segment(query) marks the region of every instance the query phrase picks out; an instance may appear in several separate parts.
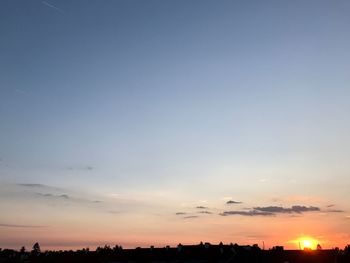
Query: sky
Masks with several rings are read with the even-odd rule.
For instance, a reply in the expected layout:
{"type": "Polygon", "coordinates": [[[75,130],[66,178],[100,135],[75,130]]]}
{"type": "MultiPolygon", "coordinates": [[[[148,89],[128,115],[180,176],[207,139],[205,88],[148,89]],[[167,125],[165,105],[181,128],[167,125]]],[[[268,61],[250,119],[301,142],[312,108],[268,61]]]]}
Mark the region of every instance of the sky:
{"type": "Polygon", "coordinates": [[[44,249],[66,249],[118,244],[124,247],[194,244],[199,242],[253,244],[269,247],[282,244],[287,248],[297,248],[300,240],[309,239],[326,248],[343,247],[350,242],[350,136],[350,30],[350,1],[260,1],[150,0],[144,1],[98,0],[1,0],[0,9],[0,247],[19,249],[23,245],[29,248],[38,241],[44,249]]]}

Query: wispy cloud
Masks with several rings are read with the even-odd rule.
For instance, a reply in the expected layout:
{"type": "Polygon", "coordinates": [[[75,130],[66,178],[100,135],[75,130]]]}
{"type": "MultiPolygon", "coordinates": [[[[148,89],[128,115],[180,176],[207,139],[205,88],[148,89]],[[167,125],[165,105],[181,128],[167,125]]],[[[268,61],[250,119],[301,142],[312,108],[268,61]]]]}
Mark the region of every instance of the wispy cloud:
{"type": "Polygon", "coordinates": [[[297,213],[299,214],[305,212],[311,212],[320,211],[320,209],[319,207],[309,206],[310,207],[304,206],[296,205],[289,208],[285,208],[280,206],[276,206],[258,207],[254,207],[254,210],[264,212],[275,213],[297,213]]]}
{"type": "Polygon", "coordinates": [[[79,171],[91,171],[95,169],[95,167],[91,166],[71,166],[64,168],[66,170],[77,171],[81,170],[79,171]]]}
{"type": "Polygon", "coordinates": [[[51,198],[60,198],[68,200],[71,198],[66,194],[59,194],[57,195],[49,193],[44,193],[46,194],[41,193],[37,193],[35,194],[42,197],[51,198]]]}
{"type": "Polygon", "coordinates": [[[219,215],[224,216],[236,215],[247,216],[274,216],[275,214],[270,212],[266,212],[254,210],[250,210],[252,211],[224,211],[224,212],[219,214],[219,215]]]}
{"type": "Polygon", "coordinates": [[[197,213],[204,214],[212,214],[212,212],[208,211],[204,210],[206,211],[200,211],[197,213]]]}
{"type": "Polygon", "coordinates": [[[233,211],[225,211],[219,214],[222,216],[234,215],[251,216],[274,216],[278,214],[301,214],[307,212],[319,212],[322,210],[318,207],[312,206],[305,206],[295,205],[295,206],[284,208],[286,207],[278,206],[256,207],[253,208],[248,211],[235,210],[233,211]]]}
{"type": "Polygon", "coordinates": [[[238,201],[230,200],[225,203],[227,204],[242,204],[242,202],[238,201]]]}
{"type": "Polygon", "coordinates": [[[13,90],[18,94],[22,95],[26,95],[28,93],[24,90],[20,89],[17,88],[13,90]]]}
{"type": "Polygon", "coordinates": [[[0,223],[0,227],[15,228],[41,228],[46,226],[32,225],[20,225],[14,224],[0,223]]]}
{"type": "Polygon", "coordinates": [[[46,6],[55,10],[61,13],[62,14],[64,14],[64,11],[60,8],[46,1],[42,1],[41,3],[46,6]]]}
{"type": "Polygon", "coordinates": [[[81,197],[77,197],[76,195],[68,194],[69,190],[38,183],[18,183],[17,186],[28,188],[28,191],[32,192],[32,194],[48,199],[55,199],[68,200],[76,202],[91,203],[100,203],[103,202],[97,199],[93,200],[87,198],[81,197]]]}
{"type": "Polygon", "coordinates": [[[61,194],[43,193],[37,192],[34,194],[43,198],[52,199],[60,200],[58,199],[81,203],[96,203],[94,204],[102,203],[102,201],[98,200],[91,200],[83,198],[75,197],[73,197],[67,194],[61,194]]]}
{"type": "Polygon", "coordinates": [[[51,194],[47,193],[48,194],[37,193],[35,194],[43,197],[52,197],[55,195],[51,194]]]}
{"type": "Polygon", "coordinates": [[[30,191],[43,191],[52,192],[63,191],[63,189],[56,187],[40,183],[18,183],[15,185],[26,188],[30,191]]]}
{"type": "Polygon", "coordinates": [[[182,218],[187,219],[198,218],[198,216],[186,216],[182,218]]]}
{"type": "Polygon", "coordinates": [[[324,212],[335,213],[342,213],[346,211],[339,209],[327,209],[329,210],[324,210],[324,212]]]}
{"type": "Polygon", "coordinates": [[[182,212],[178,212],[174,214],[178,215],[186,215],[188,213],[182,212]]]}
{"type": "Polygon", "coordinates": [[[119,214],[122,212],[118,211],[111,210],[109,211],[108,212],[108,213],[113,214],[119,214]]]}
{"type": "Polygon", "coordinates": [[[48,187],[47,185],[36,183],[20,183],[16,185],[20,186],[34,188],[39,188],[48,187]]]}

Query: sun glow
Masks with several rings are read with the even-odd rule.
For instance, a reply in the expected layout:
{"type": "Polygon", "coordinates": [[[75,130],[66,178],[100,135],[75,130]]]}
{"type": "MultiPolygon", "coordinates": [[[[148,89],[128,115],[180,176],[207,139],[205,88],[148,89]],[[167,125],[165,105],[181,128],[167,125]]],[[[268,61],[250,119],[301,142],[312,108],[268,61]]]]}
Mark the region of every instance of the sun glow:
{"type": "Polygon", "coordinates": [[[309,240],[303,240],[303,245],[305,250],[305,248],[310,249],[311,249],[312,245],[312,242],[309,240]]]}
{"type": "Polygon", "coordinates": [[[301,237],[294,241],[296,242],[299,249],[306,250],[312,250],[317,249],[317,245],[319,244],[318,240],[315,239],[310,237],[301,237]]]}

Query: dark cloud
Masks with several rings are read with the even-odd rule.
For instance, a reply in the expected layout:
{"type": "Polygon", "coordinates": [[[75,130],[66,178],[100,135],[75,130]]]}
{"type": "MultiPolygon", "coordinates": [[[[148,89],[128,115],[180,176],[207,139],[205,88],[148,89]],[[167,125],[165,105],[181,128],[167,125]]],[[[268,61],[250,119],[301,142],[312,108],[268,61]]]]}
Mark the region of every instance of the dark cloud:
{"type": "Polygon", "coordinates": [[[264,212],[275,213],[273,214],[280,213],[298,213],[298,214],[306,212],[311,212],[320,211],[320,209],[319,207],[309,206],[310,207],[304,206],[296,205],[289,208],[285,208],[280,206],[276,206],[258,207],[254,207],[254,210],[264,212]]]}
{"type": "Polygon", "coordinates": [[[256,207],[255,207],[248,211],[226,211],[220,214],[222,216],[234,215],[251,216],[274,216],[277,214],[301,214],[305,212],[315,212],[320,211],[320,207],[308,206],[304,206],[296,205],[289,208],[278,206],[256,207]]]}
{"type": "Polygon", "coordinates": [[[322,211],[332,213],[341,213],[346,211],[340,209],[334,208],[337,206],[334,204],[330,204],[326,206],[327,208],[326,210],[322,210],[322,211]]]}
{"type": "Polygon", "coordinates": [[[182,212],[177,212],[176,215],[184,215],[188,213],[182,212]]]}
{"type": "Polygon", "coordinates": [[[49,193],[44,193],[46,194],[40,193],[34,193],[37,195],[42,197],[53,198],[60,198],[68,200],[71,198],[66,194],[60,194],[56,195],[49,193]]]}
{"type": "Polygon", "coordinates": [[[310,207],[295,205],[297,206],[292,206],[292,208],[291,208],[293,212],[297,213],[310,212],[315,212],[320,211],[320,208],[318,207],[312,206],[308,206],[310,207]]]}
{"type": "Polygon", "coordinates": [[[327,209],[329,210],[325,210],[325,212],[334,213],[341,213],[346,212],[344,210],[336,209],[327,209]]]}
{"type": "Polygon", "coordinates": [[[204,214],[212,214],[212,212],[208,211],[204,210],[206,211],[200,211],[197,213],[204,214]]]}
{"type": "Polygon", "coordinates": [[[16,228],[41,228],[46,226],[30,225],[22,225],[12,224],[0,223],[0,227],[16,228]]]}
{"type": "Polygon", "coordinates": [[[70,197],[69,196],[65,194],[60,194],[62,195],[58,195],[58,197],[66,199],[70,199],[70,197]]]}
{"type": "Polygon", "coordinates": [[[40,193],[36,193],[37,195],[47,197],[53,197],[53,194],[48,194],[50,193],[44,194],[40,193]]]}
{"type": "Polygon", "coordinates": [[[275,214],[271,212],[268,212],[253,210],[249,211],[224,211],[224,212],[219,214],[219,215],[224,216],[234,215],[249,216],[274,216],[275,214]]]}
{"type": "Polygon", "coordinates": [[[208,209],[208,207],[202,206],[198,206],[195,208],[200,209],[208,209]]]}
{"type": "Polygon", "coordinates": [[[184,216],[186,217],[182,217],[185,219],[198,218],[198,216],[184,216]]]}
{"type": "Polygon", "coordinates": [[[242,204],[242,202],[238,201],[230,200],[225,203],[227,204],[242,204]]]}

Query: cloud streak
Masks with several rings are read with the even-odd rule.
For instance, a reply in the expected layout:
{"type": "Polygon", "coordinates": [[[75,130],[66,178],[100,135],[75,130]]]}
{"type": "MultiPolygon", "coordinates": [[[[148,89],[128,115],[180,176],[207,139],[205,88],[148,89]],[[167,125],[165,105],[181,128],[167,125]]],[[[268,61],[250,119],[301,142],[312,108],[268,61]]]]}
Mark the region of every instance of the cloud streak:
{"type": "Polygon", "coordinates": [[[65,170],[76,171],[74,170],[79,171],[91,171],[95,169],[95,167],[91,166],[82,166],[78,167],[68,166],[70,167],[66,167],[65,170]]]}
{"type": "Polygon", "coordinates": [[[300,214],[306,212],[311,212],[320,211],[320,209],[319,207],[309,206],[310,207],[304,206],[296,205],[289,208],[285,208],[280,206],[276,206],[258,207],[254,207],[254,210],[264,212],[275,213],[296,213],[300,214]]]}
{"type": "Polygon", "coordinates": [[[342,213],[346,211],[339,209],[327,209],[329,210],[324,210],[324,212],[335,213],[342,213]]]}
{"type": "Polygon", "coordinates": [[[12,224],[0,223],[0,227],[13,228],[41,228],[46,226],[32,225],[24,225],[12,224]]]}
{"type": "Polygon", "coordinates": [[[46,6],[57,11],[62,14],[64,14],[64,11],[56,6],[52,4],[47,2],[48,1],[42,1],[41,3],[46,6]]]}
{"type": "Polygon", "coordinates": [[[37,193],[35,194],[42,197],[51,198],[60,198],[68,200],[71,199],[70,196],[69,196],[66,194],[59,194],[57,195],[49,193],[44,193],[46,194],[41,193],[37,193]]]}
{"type": "Polygon", "coordinates": [[[275,214],[270,212],[266,212],[254,210],[250,210],[252,211],[225,211],[219,214],[219,215],[224,216],[236,215],[247,216],[275,216],[275,214]]]}
{"type": "Polygon", "coordinates": [[[83,198],[79,198],[73,197],[67,194],[58,194],[46,193],[42,193],[36,192],[35,195],[39,196],[46,199],[66,200],[69,201],[83,203],[91,203],[98,204],[103,202],[99,200],[91,200],[83,198]]]}
{"type": "Polygon", "coordinates": [[[197,213],[204,214],[212,214],[212,212],[208,211],[204,210],[206,211],[200,211],[197,213]]]}
{"type": "MultiPolygon", "coordinates": [[[[321,211],[319,207],[311,206],[304,206],[296,205],[289,208],[278,206],[256,207],[253,208],[249,211],[234,210],[232,211],[225,211],[219,214],[219,215],[224,216],[234,215],[249,216],[275,216],[278,214],[301,214],[307,212],[319,212],[321,211]]],[[[339,212],[341,211],[340,209],[339,212]]]]}
{"type": "Polygon", "coordinates": [[[86,203],[91,203],[98,204],[103,202],[103,201],[96,199],[89,199],[84,197],[80,197],[75,194],[67,194],[70,192],[69,190],[56,187],[49,186],[44,184],[36,183],[18,183],[15,185],[22,187],[27,188],[29,192],[38,197],[41,197],[50,200],[56,199],[57,200],[68,200],[73,202],[86,203]]]}
{"type": "Polygon", "coordinates": [[[119,211],[115,211],[112,210],[108,211],[108,213],[113,214],[118,214],[122,213],[119,211]]]}
{"type": "Polygon", "coordinates": [[[16,185],[26,187],[33,188],[39,188],[48,187],[47,185],[36,183],[20,183],[16,185]]]}
{"type": "Polygon", "coordinates": [[[231,204],[242,204],[242,202],[238,201],[230,200],[225,203],[230,205],[231,204]]]}

